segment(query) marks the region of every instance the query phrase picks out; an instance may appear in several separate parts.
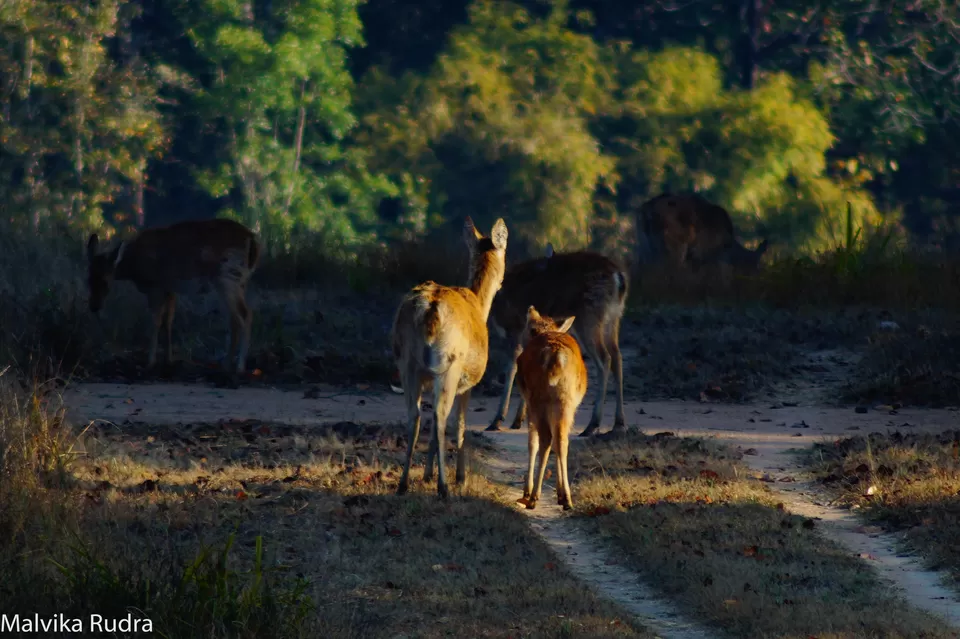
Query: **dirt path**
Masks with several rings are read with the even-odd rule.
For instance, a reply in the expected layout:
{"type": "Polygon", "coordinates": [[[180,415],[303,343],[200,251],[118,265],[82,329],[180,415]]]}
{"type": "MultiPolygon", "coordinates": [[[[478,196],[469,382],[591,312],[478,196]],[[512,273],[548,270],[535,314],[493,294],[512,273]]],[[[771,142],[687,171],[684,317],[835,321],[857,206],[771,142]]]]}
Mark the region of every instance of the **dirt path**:
{"type": "MultiPolygon", "coordinates": [[[[637,618],[642,625],[665,639],[707,639],[718,636],[688,619],[674,606],[657,595],[631,570],[620,565],[614,557],[586,534],[575,520],[564,514],[560,506],[555,503],[555,485],[553,481],[544,481],[543,497],[535,510],[519,509],[530,518],[531,527],[554,551],[576,577],[585,582],[600,595],[614,601],[637,618]]],[[[521,498],[527,462],[527,441],[526,430],[488,433],[498,446],[500,453],[498,458],[485,460],[486,465],[498,476],[494,479],[509,486],[509,497],[514,500],[521,498]]]]}
{"type": "MultiPolygon", "coordinates": [[[[693,402],[627,402],[627,421],[648,433],[671,431],[678,435],[717,438],[752,454],[743,457],[758,472],[768,473],[791,511],[820,519],[824,532],[868,560],[911,604],[938,615],[960,629],[960,598],[940,585],[939,574],[924,570],[916,560],[897,556],[894,535],[868,534],[850,512],[823,505],[823,499],[805,479],[788,451],[844,436],[896,430],[936,432],[960,426],[960,412],[945,410],[871,410],[861,415],[850,408],[826,407],[816,403],[816,389],[795,389],[802,405],[717,405],[693,402]]],[[[101,418],[122,425],[123,421],[172,423],[235,417],[256,418],[299,424],[329,421],[399,421],[404,412],[400,395],[320,389],[308,394],[264,388],[224,389],[172,384],[137,385],[91,384],[72,388],[64,397],[70,416],[78,422],[101,418]]],[[[531,523],[583,579],[639,616],[645,624],[665,636],[698,637],[697,630],[682,621],[640,586],[635,574],[608,562],[604,554],[554,507],[534,510],[531,523]]],[[[513,470],[516,479],[523,476],[526,440],[521,432],[506,432],[493,435],[504,450],[501,470],[513,470]]],[[[480,432],[488,423],[496,407],[496,398],[474,397],[469,427],[480,432]]],[[[577,423],[588,422],[590,405],[583,405],[577,423]]]]}

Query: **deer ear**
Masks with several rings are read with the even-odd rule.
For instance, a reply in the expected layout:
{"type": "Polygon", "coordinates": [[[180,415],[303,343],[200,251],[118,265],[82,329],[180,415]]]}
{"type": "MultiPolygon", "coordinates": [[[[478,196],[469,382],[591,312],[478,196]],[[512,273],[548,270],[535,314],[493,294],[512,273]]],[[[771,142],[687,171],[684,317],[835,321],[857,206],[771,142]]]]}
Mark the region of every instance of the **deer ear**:
{"type": "Polygon", "coordinates": [[[506,225],[502,218],[498,218],[495,223],[491,232],[491,239],[495,247],[499,250],[505,250],[507,243],[508,233],[506,225]]]}
{"type": "Polygon", "coordinates": [[[754,252],[758,258],[764,254],[768,247],[768,240],[764,239],[754,252]]]}
{"type": "Polygon", "coordinates": [[[538,312],[533,305],[528,307],[527,313],[527,317],[528,321],[532,319],[533,320],[537,320],[541,318],[540,314],[538,312]]]}
{"type": "Polygon", "coordinates": [[[468,215],[464,222],[463,231],[463,238],[465,243],[472,248],[483,237],[476,228],[471,217],[468,215]]]}
{"type": "Polygon", "coordinates": [[[570,316],[563,321],[558,327],[557,331],[561,333],[567,333],[573,325],[576,316],[570,316]]]}
{"type": "Polygon", "coordinates": [[[88,261],[92,261],[92,260],[96,255],[99,244],[99,239],[97,233],[92,233],[89,238],[86,246],[88,261]]]}

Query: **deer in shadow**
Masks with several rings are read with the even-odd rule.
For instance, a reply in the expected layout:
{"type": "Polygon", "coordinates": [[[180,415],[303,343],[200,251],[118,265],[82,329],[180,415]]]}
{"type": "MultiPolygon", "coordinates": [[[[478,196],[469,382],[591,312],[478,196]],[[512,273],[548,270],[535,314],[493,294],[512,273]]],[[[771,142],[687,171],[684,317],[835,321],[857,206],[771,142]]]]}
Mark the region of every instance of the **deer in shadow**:
{"type": "Polygon", "coordinates": [[[636,224],[638,232],[637,245],[637,260],[640,264],[664,261],[679,268],[688,267],[695,271],[708,264],[722,264],[744,273],[754,273],[759,270],[762,258],[768,247],[768,242],[765,238],[756,249],[746,249],[736,238],[730,214],[722,207],[714,204],[696,194],[662,194],[644,203],[638,210],[636,224]]]}
{"type": "MultiPolygon", "coordinates": [[[[494,301],[491,315],[493,328],[508,341],[511,356],[505,370],[505,382],[498,410],[487,430],[492,431],[500,430],[506,417],[517,369],[516,361],[522,352],[522,335],[527,319],[527,310],[531,305],[548,317],[576,317],[571,330],[584,351],[589,354],[597,369],[598,381],[591,419],[581,436],[590,436],[600,427],[609,374],[612,369],[616,386],[617,400],[613,431],[622,432],[626,430],[623,402],[623,383],[622,358],[619,346],[619,331],[628,293],[629,279],[626,271],[610,258],[591,251],[555,253],[549,244],[546,256],[517,264],[508,269],[500,292],[494,301]]],[[[527,411],[526,400],[522,399],[511,429],[521,429],[527,411]]]]}
{"type": "Polygon", "coordinates": [[[249,348],[252,319],[252,312],[245,300],[246,287],[260,259],[260,245],[254,233],[242,224],[228,219],[179,222],[168,226],[141,230],[132,240],[121,242],[111,249],[101,251],[97,233],[90,234],[87,245],[89,308],[95,314],[99,314],[114,280],[130,280],[146,298],[153,317],[147,363],[151,369],[156,365],[159,331],[166,326],[166,358],[168,364],[172,362],[172,324],[178,294],[198,291],[205,285],[211,286],[218,292],[228,311],[229,334],[224,363],[228,366],[236,351],[235,372],[243,372],[249,348]]]}

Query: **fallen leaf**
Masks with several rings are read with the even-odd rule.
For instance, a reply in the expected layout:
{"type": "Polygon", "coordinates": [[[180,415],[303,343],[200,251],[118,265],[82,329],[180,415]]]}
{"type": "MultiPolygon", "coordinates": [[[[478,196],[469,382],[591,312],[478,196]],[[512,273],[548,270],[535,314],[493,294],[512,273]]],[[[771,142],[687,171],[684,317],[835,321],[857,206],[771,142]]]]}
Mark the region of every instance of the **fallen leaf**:
{"type": "Polygon", "coordinates": [[[552,562],[547,562],[545,565],[545,569],[549,571],[553,571],[556,569],[556,565],[552,562]]]}
{"type": "Polygon", "coordinates": [[[699,477],[706,479],[719,479],[719,474],[712,470],[708,469],[704,469],[699,472],[699,477]]]}
{"type": "Polygon", "coordinates": [[[757,555],[758,549],[759,548],[755,545],[752,546],[744,547],[743,554],[746,557],[753,557],[757,555]]]}
{"type": "Polygon", "coordinates": [[[257,368],[252,371],[252,376],[257,377],[261,376],[263,375],[263,371],[261,369],[257,368]]]}
{"type": "Polygon", "coordinates": [[[391,528],[387,530],[387,535],[388,535],[392,537],[399,537],[403,534],[399,529],[395,528],[391,528]]]}
{"type": "Polygon", "coordinates": [[[242,490],[238,490],[237,492],[236,490],[235,496],[238,501],[244,501],[248,499],[246,492],[242,490]]]}

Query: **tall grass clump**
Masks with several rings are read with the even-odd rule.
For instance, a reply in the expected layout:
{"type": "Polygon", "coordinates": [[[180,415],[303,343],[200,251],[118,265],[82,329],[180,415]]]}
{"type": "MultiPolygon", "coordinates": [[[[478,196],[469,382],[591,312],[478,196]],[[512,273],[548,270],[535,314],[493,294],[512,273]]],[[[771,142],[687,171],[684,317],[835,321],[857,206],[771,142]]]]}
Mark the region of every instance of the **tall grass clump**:
{"type": "Polygon", "coordinates": [[[158,636],[191,638],[226,637],[308,637],[306,628],[313,603],[307,594],[308,584],[301,579],[290,579],[266,560],[263,537],[256,537],[252,559],[244,562],[234,557],[233,536],[217,546],[201,545],[193,556],[183,557],[158,548],[149,556],[142,556],[139,543],[101,511],[85,509],[91,493],[72,477],[72,466],[82,451],[80,435],[64,420],[64,410],[55,394],[41,387],[27,387],[10,368],[0,378],[0,575],[0,609],[12,615],[49,617],[60,612],[69,618],[87,618],[93,613],[116,619],[131,613],[135,618],[150,619],[158,636]]]}

